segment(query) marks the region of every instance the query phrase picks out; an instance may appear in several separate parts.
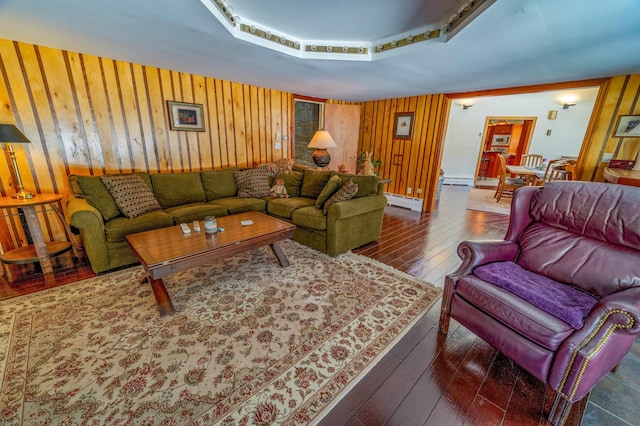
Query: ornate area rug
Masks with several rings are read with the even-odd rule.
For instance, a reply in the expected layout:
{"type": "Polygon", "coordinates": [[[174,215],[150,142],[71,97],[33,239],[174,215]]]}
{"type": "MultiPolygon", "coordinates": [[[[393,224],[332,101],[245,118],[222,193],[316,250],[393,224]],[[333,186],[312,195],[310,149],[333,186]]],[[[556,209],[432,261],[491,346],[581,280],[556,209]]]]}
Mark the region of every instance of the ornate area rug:
{"type": "Polygon", "coordinates": [[[512,198],[510,197],[501,197],[500,203],[495,201],[497,200],[493,197],[495,193],[496,189],[485,189],[471,188],[469,194],[467,209],[472,210],[490,212],[510,215],[511,202],[512,198]]]}
{"type": "Polygon", "coordinates": [[[333,258],[288,240],[281,244],[292,265],[281,269],[269,248],[258,249],[168,277],[166,285],[177,312],[161,319],[149,284],[139,284],[145,273],[139,266],[68,285],[0,302],[0,424],[5,425],[126,425],[232,425],[306,424],[318,421],[332,402],[358,380],[413,322],[438,299],[441,290],[361,256],[349,253],[333,258]]]}

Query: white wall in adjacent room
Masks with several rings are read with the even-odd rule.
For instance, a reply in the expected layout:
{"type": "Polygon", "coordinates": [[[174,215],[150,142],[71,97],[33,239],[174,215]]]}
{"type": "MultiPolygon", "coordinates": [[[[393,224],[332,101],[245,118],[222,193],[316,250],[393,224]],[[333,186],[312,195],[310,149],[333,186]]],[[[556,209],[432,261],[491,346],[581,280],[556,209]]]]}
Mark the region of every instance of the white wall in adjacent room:
{"type": "Polygon", "coordinates": [[[444,146],[442,165],[446,178],[466,178],[473,179],[480,151],[483,147],[483,133],[487,117],[537,117],[529,152],[539,154],[548,159],[558,158],[562,156],[578,156],[598,92],[598,87],[541,92],[528,94],[511,95],[452,100],[450,114],[444,146]],[[562,108],[565,97],[570,97],[576,105],[567,109],[562,108]],[[548,119],[549,110],[557,110],[557,116],[555,120],[548,119]],[[472,103],[472,107],[466,110],[461,107],[461,103],[472,103]],[[547,135],[547,130],[551,130],[551,134],[547,135]]]}

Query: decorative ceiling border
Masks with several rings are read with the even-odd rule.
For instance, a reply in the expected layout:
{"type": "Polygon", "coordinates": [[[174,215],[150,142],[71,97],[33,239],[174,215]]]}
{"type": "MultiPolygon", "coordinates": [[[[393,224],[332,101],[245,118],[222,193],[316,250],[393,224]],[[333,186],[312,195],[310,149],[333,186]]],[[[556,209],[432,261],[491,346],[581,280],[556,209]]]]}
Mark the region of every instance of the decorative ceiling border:
{"type": "Polygon", "coordinates": [[[226,4],[226,0],[200,0],[230,32],[234,37],[288,54],[304,58],[325,59],[360,60],[373,60],[380,54],[385,53],[421,42],[438,40],[446,42],[497,0],[466,0],[448,20],[439,25],[439,28],[425,28],[413,31],[413,34],[388,37],[382,40],[372,41],[346,41],[318,42],[311,40],[305,40],[284,34],[233,14],[233,7],[226,4]]]}

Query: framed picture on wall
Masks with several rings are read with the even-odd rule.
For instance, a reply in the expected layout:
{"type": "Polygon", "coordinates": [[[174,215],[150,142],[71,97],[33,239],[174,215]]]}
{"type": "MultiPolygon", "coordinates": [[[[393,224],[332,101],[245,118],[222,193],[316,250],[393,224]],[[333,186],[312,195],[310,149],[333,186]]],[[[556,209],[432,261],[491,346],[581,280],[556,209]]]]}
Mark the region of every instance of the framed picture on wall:
{"type": "Polygon", "coordinates": [[[205,131],[205,128],[203,116],[203,105],[199,104],[187,103],[171,101],[167,101],[169,117],[169,124],[170,130],[179,131],[205,131]]]}
{"type": "Polygon", "coordinates": [[[414,112],[409,112],[407,113],[396,113],[395,116],[394,139],[411,139],[412,135],[414,112]]]}
{"type": "Polygon", "coordinates": [[[640,115],[621,115],[617,124],[614,136],[617,137],[640,137],[640,115]]]}

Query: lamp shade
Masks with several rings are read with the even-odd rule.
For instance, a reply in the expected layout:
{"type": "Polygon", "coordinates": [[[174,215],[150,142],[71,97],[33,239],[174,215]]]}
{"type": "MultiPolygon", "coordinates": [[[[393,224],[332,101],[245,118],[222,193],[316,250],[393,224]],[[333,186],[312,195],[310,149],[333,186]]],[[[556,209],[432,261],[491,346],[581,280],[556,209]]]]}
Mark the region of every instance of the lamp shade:
{"type": "Polygon", "coordinates": [[[30,141],[15,125],[9,124],[0,124],[0,143],[30,143],[30,141]]]}
{"type": "Polygon", "coordinates": [[[320,130],[316,131],[309,144],[307,148],[320,149],[334,148],[338,146],[328,131],[320,130]]]}

